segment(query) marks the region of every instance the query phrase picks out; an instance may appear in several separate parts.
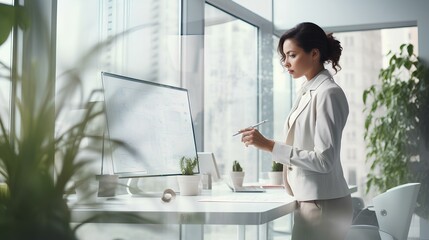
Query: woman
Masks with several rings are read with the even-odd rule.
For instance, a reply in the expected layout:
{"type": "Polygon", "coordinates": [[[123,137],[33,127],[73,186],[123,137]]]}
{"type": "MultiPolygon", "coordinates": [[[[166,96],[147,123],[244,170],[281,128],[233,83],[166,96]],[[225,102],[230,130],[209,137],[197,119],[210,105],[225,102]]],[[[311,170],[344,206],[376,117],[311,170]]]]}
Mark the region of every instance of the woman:
{"type": "Polygon", "coordinates": [[[298,208],[294,215],[294,224],[292,239],[301,240],[325,239],[334,240],[344,239],[352,217],[352,209],[350,192],[344,178],[340,160],[341,138],[348,114],[348,103],[345,95],[341,88],[335,83],[329,71],[324,68],[324,63],[330,63],[335,71],[341,68],[338,63],[342,50],[341,44],[330,34],[326,34],[317,24],[305,22],[286,32],[280,39],[278,47],[282,63],[294,79],[304,76],[306,80],[302,86],[300,93],[285,123],[284,129],[285,137],[284,141],[274,141],[263,136],[257,129],[249,128],[241,130],[243,143],[247,146],[252,145],[260,149],[272,152],[273,160],[284,164],[284,182],[288,193],[294,196],[298,202],[298,208]]]}

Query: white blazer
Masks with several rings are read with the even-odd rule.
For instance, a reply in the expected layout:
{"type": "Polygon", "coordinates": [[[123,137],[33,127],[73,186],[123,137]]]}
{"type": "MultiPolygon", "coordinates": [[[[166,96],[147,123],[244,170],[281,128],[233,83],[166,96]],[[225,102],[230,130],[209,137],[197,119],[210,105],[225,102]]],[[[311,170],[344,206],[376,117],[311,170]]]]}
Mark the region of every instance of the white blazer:
{"type": "Polygon", "coordinates": [[[344,177],[340,160],[341,140],[343,129],[346,123],[349,111],[346,97],[343,91],[334,81],[328,70],[323,70],[309,82],[306,89],[301,98],[302,103],[293,107],[286,122],[284,131],[286,140],[283,142],[276,141],[272,152],[274,161],[283,163],[284,182],[287,191],[299,201],[317,200],[339,198],[351,194],[344,177]],[[298,114],[294,114],[296,119],[290,119],[291,126],[288,125],[291,114],[296,108],[298,114]]]}

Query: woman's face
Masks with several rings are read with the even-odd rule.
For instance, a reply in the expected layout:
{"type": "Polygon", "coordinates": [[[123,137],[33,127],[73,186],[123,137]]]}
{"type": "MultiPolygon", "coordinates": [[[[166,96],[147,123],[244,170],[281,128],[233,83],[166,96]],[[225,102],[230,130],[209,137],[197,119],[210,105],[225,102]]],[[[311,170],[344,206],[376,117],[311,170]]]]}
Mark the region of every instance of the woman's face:
{"type": "Polygon", "coordinates": [[[283,51],[285,55],[284,66],[288,71],[291,76],[296,79],[304,76],[309,80],[312,79],[315,74],[316,68],[319,68],[319,63],[318,59],[319,51],[316,49],[314,49],[308,53],[307,53],[300,47],[295,43],[297,42],[293,39],[286,39],[283,45],[283,51]]]}

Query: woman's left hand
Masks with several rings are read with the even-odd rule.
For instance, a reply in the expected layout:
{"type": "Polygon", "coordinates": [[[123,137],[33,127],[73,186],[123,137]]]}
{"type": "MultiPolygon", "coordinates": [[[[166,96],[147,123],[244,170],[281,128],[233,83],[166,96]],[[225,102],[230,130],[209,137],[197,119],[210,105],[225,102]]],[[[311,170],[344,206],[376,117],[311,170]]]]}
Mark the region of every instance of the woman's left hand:
{"type": "Polygon", "coordinates": [[[248,128],[240,131],[242,135],[241,141],[245,144],[246,147],[250,146],[248,145],[253,145],[258,148],[271,152],[274,146],[274,141],[266,138],[256,129],[254,128],[248,128]]]}

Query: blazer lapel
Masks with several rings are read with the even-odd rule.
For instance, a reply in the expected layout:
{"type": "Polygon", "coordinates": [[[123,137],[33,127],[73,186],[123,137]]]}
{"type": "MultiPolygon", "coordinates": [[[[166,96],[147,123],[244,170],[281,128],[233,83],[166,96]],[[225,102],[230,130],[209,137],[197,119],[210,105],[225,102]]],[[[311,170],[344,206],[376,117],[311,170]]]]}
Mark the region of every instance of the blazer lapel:
{"type": "Polygon", "coordinates": [[[304,94],[299,101],[296,102],[290,113],[288,118],[287,119],[287,125],[292,119],[292,123],[289,127],[287,133],[286,140],[286,144],[293,144],[295,126],[294,125],[296,120],[307,106],[309,103],[312,97],[312,92],[316,90],[325,80],[332,78],[328,70],[323,70],[313,81],[312,79],[313,82],[303,94],[304,94]],[[298,114],[295,114],[293,118],[291,118],[294,111],[297,111],[298,114]]]}
{"type": "Polygon", "coordinates": [[[296,119],[302,112],[311,100],[311,96],[310,91],[306,91],[303,96],[302,96],[296,109],[297,114],[293,114],[295,115],[290,117],[289,122],[293,122],[292,123],[290,126],[291,129],[294,124],[296,119]]]}

